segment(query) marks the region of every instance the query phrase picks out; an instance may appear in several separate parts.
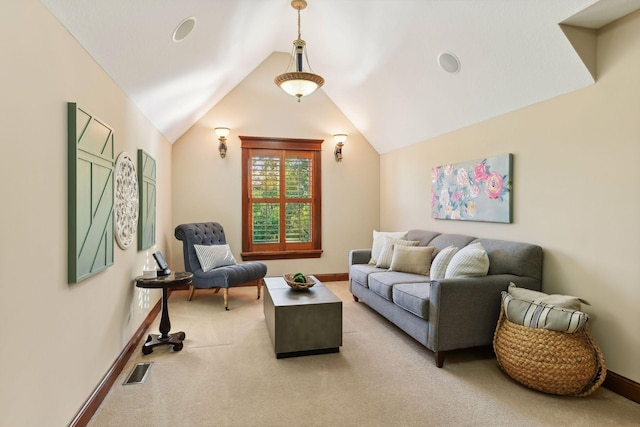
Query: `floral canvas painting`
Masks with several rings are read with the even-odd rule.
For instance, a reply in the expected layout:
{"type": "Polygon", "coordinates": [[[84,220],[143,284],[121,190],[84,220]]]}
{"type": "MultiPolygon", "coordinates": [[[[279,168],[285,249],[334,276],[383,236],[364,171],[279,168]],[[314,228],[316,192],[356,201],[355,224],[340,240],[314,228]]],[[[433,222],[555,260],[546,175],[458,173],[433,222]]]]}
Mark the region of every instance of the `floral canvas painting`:
{"type": "Polygon", "coordinates": [[[508,223],[512,222],[511,201],[512,153],[483,159],[439,166],[432,169],[432,183],[431,202],[433,218],[438,219],[481,221],[508,223]]]}

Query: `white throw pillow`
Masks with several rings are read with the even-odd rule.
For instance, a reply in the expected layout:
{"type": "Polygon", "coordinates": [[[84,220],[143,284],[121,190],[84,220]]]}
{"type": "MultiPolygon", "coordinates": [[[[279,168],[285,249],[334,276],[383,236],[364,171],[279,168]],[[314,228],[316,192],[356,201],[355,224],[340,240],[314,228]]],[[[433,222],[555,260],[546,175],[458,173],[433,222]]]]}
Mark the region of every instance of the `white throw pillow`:
{"type": "Polygon", "coordinates": [[[489,259],[485,250],[479,242],[474,244],[471,244],[461,249],[454,255],[446,269],[445,278],[467,277],[486,276],[489,269],[489,259]]]}
{"type": "Polygon", "coordinates": [[[378,259],[382,251],[384,242],[384,237],[389,236],[398,239],[406,239],[408,232],[380,232],[373,229],[373,242],[371,252],[371,258],[368,264],[377,264],[378,259]]]}
{"type": "Polygon", "coordinates": [[[445,278],[447,268],[450,262],[454,255],[459,251],[458,247],[450,246],[437,253],[431,265],[430,274],[430,278],[433,280],[440,280],[445,278]]]}
{"type": "Polygon", "coordinates": [[[430,268],[433,254],[436,249],[435,247],[413,246],[408,246],[396,245],[393,250],[393,254],[391,263],[390,270],[418,274],[428,276],[430,272],[430,268]]]}
{"type": "Polygon", "coordinates": [[[418,246],[419,241],[411,241],[384,236],[383,242],[383,248],[381,253],[377,260],[376,267],[383,268],[389,268],[391,264],[393,255],[394,246],[398,245],[401,246],[418,246]]]}
{"type": "Polygon", "coordinates": [[[202,270],[206,272],[214,268],[236,264],[236,261],[232,253],[228,244],[222,245],[194,245],[197,257],[200,263],[202,270]]]}

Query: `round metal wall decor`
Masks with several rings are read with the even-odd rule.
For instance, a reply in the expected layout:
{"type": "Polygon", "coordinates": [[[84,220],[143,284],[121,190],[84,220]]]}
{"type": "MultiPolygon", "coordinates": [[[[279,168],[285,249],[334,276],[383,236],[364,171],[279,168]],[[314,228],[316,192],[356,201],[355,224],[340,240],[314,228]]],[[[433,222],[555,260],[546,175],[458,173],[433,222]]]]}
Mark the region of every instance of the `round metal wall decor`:
{"type": "Polygon", "coordinates": [[[138,181],[134,163],[130,155],[125,152],[121,152],[116,161],[115,172],[115,234],[117,243],[122,249],[126,249],[133,243],[135,235],[137,229],[139,202],[138,181]]]}

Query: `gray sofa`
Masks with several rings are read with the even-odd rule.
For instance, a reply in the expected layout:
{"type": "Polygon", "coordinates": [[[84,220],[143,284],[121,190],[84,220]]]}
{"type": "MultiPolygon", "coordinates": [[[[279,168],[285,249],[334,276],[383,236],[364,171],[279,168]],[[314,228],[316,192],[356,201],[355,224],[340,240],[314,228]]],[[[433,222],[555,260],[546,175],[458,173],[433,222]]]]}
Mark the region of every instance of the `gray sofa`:
{"type": "Polygon", "coordinates": [[[438,367],[443,367],[446,351],[491,344],[500,311],[501,291],[506,290],[511,281],[520,287],[541,291],[543,254],[540,246],[524,243],[491,239],[477,239],[470,236],[454,234],[444,234],[423,230],[409,230],[407,240],[420,241],[419,246],[432,246],[441,250],[451,245],[461,248],[471,243],[480,242],[486,251],[490,262],[487,276],[430,280],[428,276],[387,270],[368,263],[371,257],[371,249],[350,250],[349,263],[350,290],[355,301],[362,301],[435,353],[435,360],[438,367]]]}

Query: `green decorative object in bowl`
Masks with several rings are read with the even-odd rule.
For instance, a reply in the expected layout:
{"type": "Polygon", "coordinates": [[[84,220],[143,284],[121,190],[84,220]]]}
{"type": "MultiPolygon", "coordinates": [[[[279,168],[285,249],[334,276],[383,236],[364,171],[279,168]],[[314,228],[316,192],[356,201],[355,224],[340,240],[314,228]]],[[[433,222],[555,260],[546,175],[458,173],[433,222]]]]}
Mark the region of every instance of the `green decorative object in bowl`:
{"type": "Polygon", "coordinates": [[[295,273],[284,274],[283,277],[285,281],[292,289],[297,290],[305,290],[315,285],[316,281],[312,277],[299,272],[295,273]]]}

